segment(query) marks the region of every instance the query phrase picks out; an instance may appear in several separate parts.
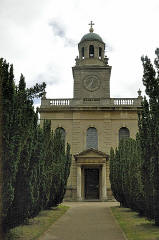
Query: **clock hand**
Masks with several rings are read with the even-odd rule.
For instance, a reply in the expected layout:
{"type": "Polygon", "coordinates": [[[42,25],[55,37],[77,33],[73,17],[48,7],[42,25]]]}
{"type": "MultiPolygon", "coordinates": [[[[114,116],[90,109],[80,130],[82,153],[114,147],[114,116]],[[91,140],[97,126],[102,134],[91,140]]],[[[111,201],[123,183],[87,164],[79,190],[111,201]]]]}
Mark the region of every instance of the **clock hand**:
{"type": "Polygon", "coordinates": [[[93,79],[92,78],[88,86],[88,87],[92,87],[93,83],[93,79]]]}

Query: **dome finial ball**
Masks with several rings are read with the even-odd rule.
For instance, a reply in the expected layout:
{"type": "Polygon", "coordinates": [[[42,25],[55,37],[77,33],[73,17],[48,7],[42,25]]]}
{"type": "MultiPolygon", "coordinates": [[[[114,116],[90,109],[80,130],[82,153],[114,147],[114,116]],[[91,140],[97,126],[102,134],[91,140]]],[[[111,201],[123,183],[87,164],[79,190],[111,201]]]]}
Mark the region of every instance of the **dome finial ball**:
{"type": "Polygon", "coordinates": [[[92,21],[89,23],[90,27],[89,31],[91,32],[95,31],[94,30],[92,26],[95,25],[92,21]]]}

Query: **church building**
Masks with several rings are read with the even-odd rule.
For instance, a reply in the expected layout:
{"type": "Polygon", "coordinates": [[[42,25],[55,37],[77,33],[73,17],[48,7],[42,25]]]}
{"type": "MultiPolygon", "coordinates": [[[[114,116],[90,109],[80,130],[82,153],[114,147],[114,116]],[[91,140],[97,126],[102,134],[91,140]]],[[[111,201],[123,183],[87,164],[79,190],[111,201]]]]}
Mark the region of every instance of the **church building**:
{"type": "Polygon", "coordinates": [[[70,174],[67,185],[67,190],[65,196],[66,200],[88,201],[93,200],[105,201],[111,199],[112,195],[109,177],[109,155],[111,147],[117,147],[120,139],[126,137],[130,137],[135,138],[138,128],[138,117],[137,113],[141,106],[141,92],[139,89],[137,98],[110,98],[110,83],[111,67],[108,63],[108,58],[104,55],[105,51],[105,44],[100,36],[94,32],[91,20],[89,33],[85,34],[81,39],[78,45],[79,56],[76,57],[75,64],[72,68],[74,83],[73,98],[65,99],[50,99],[46,98],[46,94],[42,97],[40,109],[39,108],[41,125],[44,119],[50,119],[53,131],[60,130],[65,139],[71,146],[72,162],[70,174]]]}

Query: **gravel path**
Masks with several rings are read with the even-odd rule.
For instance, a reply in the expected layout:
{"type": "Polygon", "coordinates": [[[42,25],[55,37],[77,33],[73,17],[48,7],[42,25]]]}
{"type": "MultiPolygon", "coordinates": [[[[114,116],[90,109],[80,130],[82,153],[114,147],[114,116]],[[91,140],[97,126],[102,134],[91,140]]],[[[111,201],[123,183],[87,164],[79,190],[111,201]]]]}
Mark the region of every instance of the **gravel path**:
{"type": "Polygon", "coordinates": [[[59,220],[52,225],[44,235],[39,238],[39,240],[126,240],[119,226],[113,216],[109,207],[119,205],[115,202],[64,202],[64,205],[71,207],[59,220]]]}

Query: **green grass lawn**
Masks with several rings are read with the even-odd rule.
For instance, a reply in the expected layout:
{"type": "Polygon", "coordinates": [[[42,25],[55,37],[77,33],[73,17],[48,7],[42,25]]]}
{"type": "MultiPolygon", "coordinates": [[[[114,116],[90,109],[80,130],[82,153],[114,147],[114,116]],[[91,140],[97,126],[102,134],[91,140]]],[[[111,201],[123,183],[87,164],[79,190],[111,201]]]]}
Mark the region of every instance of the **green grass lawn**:
{"type": "Polygon", "coordinates": [[[113,207],[111,209],[114,216],[120,225],[128,240],[159,240],[159,227],[156,227],[153,222],[151,222],[142,217],[139,216],[138,213],[134,212],[127,208],[113,207]]]}
{"type": "Polygon", "coordinates": [[[7,237],[6,236],[6,240],[35,240],[43,234],[55,221],[67,211],[69,207],[61,205],[56,208],[57,209],[51,210],[49,210],[41,211],[38,216],[32,219],[30,219],[28,224],[19,226],[11,230],[7,237]]]}

